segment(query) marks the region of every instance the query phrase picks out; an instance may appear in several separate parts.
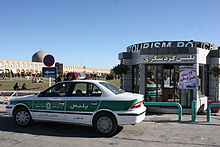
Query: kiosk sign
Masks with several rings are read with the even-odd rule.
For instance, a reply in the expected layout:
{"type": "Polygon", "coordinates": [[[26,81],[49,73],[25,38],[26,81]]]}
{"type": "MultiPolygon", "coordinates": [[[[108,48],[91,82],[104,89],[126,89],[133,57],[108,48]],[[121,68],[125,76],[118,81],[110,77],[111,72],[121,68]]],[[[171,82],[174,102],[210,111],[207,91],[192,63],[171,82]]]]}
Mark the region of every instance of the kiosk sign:
{"type": "Polygon", "coordinates": [[[196,67],[192,66],[180,66],[179,77],[179,89],[196,89],[196,67]]]}

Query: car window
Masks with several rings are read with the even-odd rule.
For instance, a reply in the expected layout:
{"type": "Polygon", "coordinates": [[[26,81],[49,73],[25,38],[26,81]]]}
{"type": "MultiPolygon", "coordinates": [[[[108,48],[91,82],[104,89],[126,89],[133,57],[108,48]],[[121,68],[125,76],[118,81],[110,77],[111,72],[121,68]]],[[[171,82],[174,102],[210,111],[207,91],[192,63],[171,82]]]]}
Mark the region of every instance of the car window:
{"type": "Polygon", "coordinates": [[[74,89],[72,93],[72,97],[73,96],[81,97],[86,96],[87,87],[87,83],[76,83],[74,89]]]}
{"type": "Polygon", "coordinates": [[[100,89],[95,85],[90,83],[89,85],[88,83],[88,92],[89,96],[96,97],[101,96],[102,93],[100,89]]]}
{"type": "Polygon", "coordinates": [[[107,82],[100,82],[100,84],[101,84],[107,88],[115,94],[120,94],[125,92],[125,91],[119,88],[118,88],[115,86],[107,82]]]}
{"type": "Polygon", "coordinates": [[[72,96],[81,97],[94,97],[101,96],[102,93],[100,89],[95,85],[91,83],[76,83],[74,87],[74,89],[72,93],[72,96]]]}
{"type": "Polygon", "coordinates": [[[61,83],[56,85],[55,85],[41,93],[39,96],[40,97],[59,97],[70,96],[72,92],[72,83],[61,83]]]}

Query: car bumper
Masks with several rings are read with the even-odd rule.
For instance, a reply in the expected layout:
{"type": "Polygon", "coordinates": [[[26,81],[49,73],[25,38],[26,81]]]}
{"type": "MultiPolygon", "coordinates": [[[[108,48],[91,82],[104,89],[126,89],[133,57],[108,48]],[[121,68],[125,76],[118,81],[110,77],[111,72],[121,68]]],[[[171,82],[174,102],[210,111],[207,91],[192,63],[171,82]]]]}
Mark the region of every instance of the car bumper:
{"type": "Polygon", "coordinates": [[[118,118],[117,118],[119,126],[120,125],[125,125],[132,124],[136,124],[141,122],[145,119],[146,107],[143,108],[137,112],[133,112],[119,113],[117,115],[118,118]]]}
{"type": "Polygon", "coordinates": [[[6,113],[11,117],[12,117],[13,107],[14,106],[7,105],[6,108],[6,113]]]}

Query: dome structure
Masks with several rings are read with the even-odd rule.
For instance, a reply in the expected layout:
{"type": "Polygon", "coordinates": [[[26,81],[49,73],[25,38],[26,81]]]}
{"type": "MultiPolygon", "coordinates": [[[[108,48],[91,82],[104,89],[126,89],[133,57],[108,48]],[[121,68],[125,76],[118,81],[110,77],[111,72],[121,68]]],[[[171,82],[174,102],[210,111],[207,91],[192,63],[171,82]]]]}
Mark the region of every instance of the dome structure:
{"type": "Polygon", "coordinates": [[[36,52],[32,57],[32,62],[43,62],[44,57],[48,54],[44,52],[40,50],[41,51],[36,52]]]}

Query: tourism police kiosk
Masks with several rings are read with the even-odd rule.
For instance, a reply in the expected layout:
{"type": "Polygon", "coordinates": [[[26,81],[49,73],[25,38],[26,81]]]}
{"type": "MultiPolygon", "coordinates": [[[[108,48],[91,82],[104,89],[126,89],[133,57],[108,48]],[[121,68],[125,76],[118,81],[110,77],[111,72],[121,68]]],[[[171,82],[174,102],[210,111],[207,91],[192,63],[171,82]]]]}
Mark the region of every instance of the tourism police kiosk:
{"type": "MultiPolygon", "coordinates": [[[[216,80],[213,76],[209,74],[210,69],[212,65],[219,65],[220,61],[219,47],[212,43],[204,42],[192,41],[164,41],[148,42],[140,43],[128,46],[126,52],[119,53],[119,58],[123,64],[127,65],[130,69],[129,72],[122,77],[122,88],[126,91],[143,94],[145,97],[145,101],[150,102],[178,102],[185,108],[190,108],[192,100],[195,100],[197,105],[197,111],[202,111],[206,110],[208,100],[212,100],[215,99],[216,84],[216,80]],[[187,76],[186,73],[189,75],[191,76],[187,76]]],[[[217,98],[219,101],[219,84],[217,85],[218,93],[217,98]]],[[[165,111],[157,107],[156,110],[161,111],[165,111]]]]}

